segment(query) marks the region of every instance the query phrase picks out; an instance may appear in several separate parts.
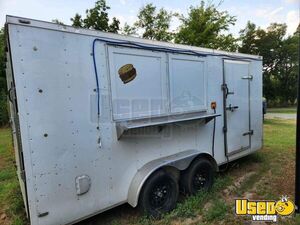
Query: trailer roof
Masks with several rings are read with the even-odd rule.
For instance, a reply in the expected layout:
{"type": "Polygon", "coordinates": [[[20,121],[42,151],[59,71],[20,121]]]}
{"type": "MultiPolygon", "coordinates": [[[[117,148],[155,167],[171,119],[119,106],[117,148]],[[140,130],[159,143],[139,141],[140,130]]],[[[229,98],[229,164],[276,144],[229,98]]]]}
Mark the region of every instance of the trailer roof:
{"type": "Polygon", "coordinates": [[[231,57],[246,57],[250,59],[257,60],[262,60],[262,56],[246,54],[242,53],[230,52],[212,49],[192,46],[172,43],[168,42],[158,41],[129,36],[118,34],[88,29],[82,28],[77,28],[67,25],[63,25],[50,22],[20,17],[8,15],[6,17],[6,24],[13,24],[32,27],[35,27],[44,29],[55,30],[63,32],[74,33],[82,35],[92,36],[96,38],[102,38],[109,39],[113,41],[124,41],[133,42],[160,47],[171,48],[181,50],[195,51],[200,53],[204,53],[220,55],[225,55],[231,57]]]}

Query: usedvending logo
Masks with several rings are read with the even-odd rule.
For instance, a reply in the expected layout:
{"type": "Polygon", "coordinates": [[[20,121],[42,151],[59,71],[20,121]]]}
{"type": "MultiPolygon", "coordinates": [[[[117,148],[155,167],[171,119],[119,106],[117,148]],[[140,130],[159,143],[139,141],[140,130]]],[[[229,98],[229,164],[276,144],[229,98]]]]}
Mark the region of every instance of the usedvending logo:
{"type": "Polygon", "coordinates": [[[295,206],[293,202],[289,200],[287,196],[282,196],[279,201],[251,201],[247,199],[236,199],[235,202],[235,211],[236,215],[250,216],[252,217],[252,221],[260,221],[277,222],[278,220],[278,216],[289,216],[293,214],[295,209],[295,206]]]}

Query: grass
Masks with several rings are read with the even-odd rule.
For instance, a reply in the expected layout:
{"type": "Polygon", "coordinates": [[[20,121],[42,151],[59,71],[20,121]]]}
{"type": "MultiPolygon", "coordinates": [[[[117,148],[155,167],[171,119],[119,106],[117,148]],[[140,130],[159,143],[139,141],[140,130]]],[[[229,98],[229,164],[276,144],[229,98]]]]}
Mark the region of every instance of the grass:
{"type": "Polygon", "coordinates": [[[211,191],[209,192],[201,192],[194,196],[190,196],[189,198],[186,198],[181,202],[177,205],[176,209],[172,211],[169,215],[165,216],[169,219],[172,218],[184,217],[183,218],[193,217],[197,216],[199,212],[203,212],[202,211],[209,199],[211,199],[215,197],[217,193],[218,193],[226,186],[230,183],[231,183],[231,177],[227,176],[222,177],[220,176],[216,178],[215,183],[211,191]]]}
{"type": "Polygon", "coordinates": [[[16,225],[26,224],[27,222],[25,218],[24,206],[20,190],[16,172],[14,164],[14,154],[12,144],[12,139],[10,129],[1,128],[0,131],[0,217],[5,219],[0,220],[0,224],[4,223],[16,225]]]}
{"type": "Polygon", "coordinates": [[[297,108],[295,107],[287,107],[283,108],[283,107],[281,108],[267,108],[267,113],[278,113],[291,114],[295,114],[297,110],[297,108]]]}
{"type": "MultiPolygon", "coordinates": [[[[276,200],[282,195],[287,195],[293,200],[294,189],[295,133],[295,121],[290,120],[270,119],[266,119],[264,126],[264,148],[260,151],[231,163],[227,172],[223,172],[218,175],[211,191],[207,192],[199,192],[196,196],[188,197],[181,196],[176,208],[171,212],[165,215],[159,220],[154,220],[145,216],[140,215],[136,210],[126,205],[115,208],[99,215],[87,221],[82,222],[81,224],[108,224],[117,225],[121,224],[146,225],[175,225],[179,224],[188,225],[201,224],[210,225],[221,224],[242,225],[250,218],[244,217],[238,217],[234,215],[234,199],[238,197],[267,200],[276,200]]],[[[21,196],[13,162],[13,155],[10,131],[9,129],[0,129],[0,214],[5,213],[8,224],[26,224],[21,196]]],[[[295,217],[281,219],[278,224],[282,224],[293,225],[300,224],[300,216],[295,217]]]]}
{"type": "Polygon", "coordinates": [[[224,220],[228,211],[228,206],[224,200],[216,199],[215,198],[213,206],[209,208],[205,214],[204,218],[209,222],[216,221],[224,220]]]}

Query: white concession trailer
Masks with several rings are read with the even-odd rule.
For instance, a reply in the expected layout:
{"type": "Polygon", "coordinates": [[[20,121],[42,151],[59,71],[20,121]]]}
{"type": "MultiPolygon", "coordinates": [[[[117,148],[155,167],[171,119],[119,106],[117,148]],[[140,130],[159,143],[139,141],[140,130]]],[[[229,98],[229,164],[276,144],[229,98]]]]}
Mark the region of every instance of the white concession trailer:
{"type": "Polygon", "coordinates": [[[28,217],[33,225],[71,224],[121,204],[128,203],[133,207],[140,206],[142,210],[155,217],[174,208],[178,197],[178,193],[181,189],[188,194],[195,194],[198,190],[207,189],[212,185],[214,172],[220,165],[247,155],[261,148],[262,144],[262,58],[258,56],[235,53],[155,41],[79,28],[12,16],[7,16],[6,28],[7,42],[7,77],[15,152],[19,178],[28,217]]]}

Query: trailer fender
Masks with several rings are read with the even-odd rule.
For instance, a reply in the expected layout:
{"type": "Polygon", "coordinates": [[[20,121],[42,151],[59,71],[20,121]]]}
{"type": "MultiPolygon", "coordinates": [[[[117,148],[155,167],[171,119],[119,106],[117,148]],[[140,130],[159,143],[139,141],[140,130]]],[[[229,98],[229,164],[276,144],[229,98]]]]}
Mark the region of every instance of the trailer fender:
{"type": "MultiPolygon", "coordinates": [[[[136,207],[138,203],[139,194],[143,186],[143,185],[147,179],[153,172],[162,167],[166,166],[175,168],[179,170],[185,170],[196,157],[203,154],[203,152],[199,152],[198,150],[188,150],[172,155],[151,161],[139,169],[137,171],[133,178],[129,187],[127,201],[131,206],[136,207]]],[[[204,155],[208,155],[214,160],[212,156],[208,153],[204,153],[204,155]]]]}

